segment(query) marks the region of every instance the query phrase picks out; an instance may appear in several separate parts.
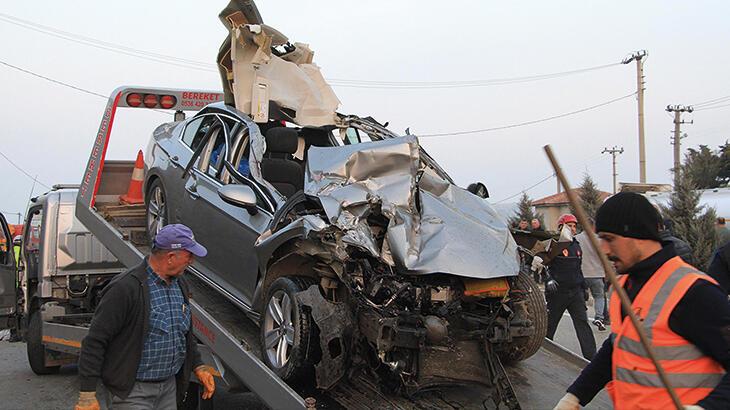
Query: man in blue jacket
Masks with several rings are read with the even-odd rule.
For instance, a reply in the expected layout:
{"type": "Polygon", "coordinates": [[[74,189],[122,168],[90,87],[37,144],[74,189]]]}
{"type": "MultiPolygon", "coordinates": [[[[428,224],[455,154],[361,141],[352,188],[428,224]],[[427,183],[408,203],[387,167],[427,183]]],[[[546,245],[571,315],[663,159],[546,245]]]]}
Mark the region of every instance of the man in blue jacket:
{"type": "Polygon", "coordinates": [[[193,262],[195,256],[204,257],[208,251],[195,241],[191,230],[186,225],[174,224],[163,227],[154,239],[152,253],[139,265],[115,277],[107,286],[96,310],[87,336],[83,339],[79,361],[80,398],[75,410],[94,410],[100,407],[95,393],[99,380],[103,386],[99,399],[110,409],[175,409],[186,389],[192,371],[205,387],[203,399],[212,397],[215,386],[211,368],[203,364],[191,331],[191,315],[188,298],[189,289],[182,276],[184,269],[193,262]]]}

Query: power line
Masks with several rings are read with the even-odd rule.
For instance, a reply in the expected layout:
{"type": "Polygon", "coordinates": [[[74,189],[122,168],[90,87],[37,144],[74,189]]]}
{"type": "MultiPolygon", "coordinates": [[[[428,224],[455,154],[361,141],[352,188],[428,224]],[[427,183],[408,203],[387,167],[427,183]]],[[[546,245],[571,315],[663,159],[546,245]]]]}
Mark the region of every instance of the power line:
{"type": "MultiPolygon", "coordinates": [[[[218,72],[214,64],[138,49],[77,34],[18,18],[4,13],[0,13],[0,21],[8,23],[57,38],[125,55],[171,65],[203,71],[218,72]]],[[[349,88],[412,89],[454,88],[477,87],[512,84],[553,79],[607,68],[620,65],[620,62],[553,73],[517,77],[455,81],[425,81],[421,82],[356,80],[335,78],[326,80],[333,86],[349,88]]]]}
{"type": "Polygon", "coordinates": [[[0,20],[11,24],[54,37],[100,49],[125,55],[197,70],[215,72],[217,71],[212,64],[161,54],[133,48],[88,37],[68,32],[17,18],[6,14],[0,13],[0,20]]]}
{"type": "MultiPolygon", "coordinates": [[[[108,100],[109,97],[102,94],[87,90],[67,83],[47,77],[42,75],[19,67],[8,63],[4,61],[0,60],[0,64],[5,66],[19,71],[44,80],[82,92],[91,95],[103,98],[108,100]]],[[[163,114],[168,115],[175,115],[170,112],[157,109],[153,109],[153,111],[163,114]]]]}
{"type": "Polygon", "coordinates": [[[8,63],[4,61],[0,60],[0,64],[8,67],[22,72],[45,80],[53,83],[73,89],[77,91],[107,99],[109,97],[104,95],[91,91],[57,80],[44,76],[16,66],[8,63]]]}
{"type": "Polygon", "coordinates": [[[501,203],[516,197],[534,188],[548,180],[554,177],[555,177],[555,173],[553,173],[542,179],[536,183],[528,187],[523,189],[517,193],[509,197],[503,199],[499,201],[495,202],[495,204],[501,203]]]}
{"type": "Polygon", "coordinates": [[[712,105],[724,102],[728,100],[730,100],[730,96],[723,96],[725,97],[720,97],[713,99],[693,104],[689,104],[694,107],[699,107],[712,105]]]}
{"type": "Polygon", "coordinates": [[[424,134],[416,134],[419,138],[426,137],[433,137],[452,136],[488,132],[519,127],[523,126],[532,125],[538,123],[566,117],[599,108],[636,95],[638,93],[634,92],[633,93],[620,97],[598,104],[573,111],[540,119],[502,126],[472,130],[446,133],[424,134]]]}
{"type": "Polygon", "coordinates": [[[551,79],[603,69],[610,67],[621,65],[621,63],[613,63],[603,65],[561,72],[538,75],[508,78],[482,79],[443,82],[433,81],[410,82],[404,81],[378,81],[360,80],[326,79],[331,85],[339,87],[362,88],[389,89],[423,89],[446,88],[454,88],[477,87],[513,84],[538,81],[551,79]]]}
{"type": "Polygon", "coordinates": [[[707,106],[702,108],[698,108],[693,111],[702,111],[709,110],[726,107],[730,106],[730,104],[722,104],[724,105],[714,106],[707,106]]]}
{"type": "Polygon", "coordinates": [[[0,150],[0,156],[4,157],[10,164],[22,173],[32,180],[40,184],[46,188],[50,190],[52,188],[51,187],[38,180],[38,179],[27,172],[22,168],[16,164],[7,156],[2,152],[0,150]]]}

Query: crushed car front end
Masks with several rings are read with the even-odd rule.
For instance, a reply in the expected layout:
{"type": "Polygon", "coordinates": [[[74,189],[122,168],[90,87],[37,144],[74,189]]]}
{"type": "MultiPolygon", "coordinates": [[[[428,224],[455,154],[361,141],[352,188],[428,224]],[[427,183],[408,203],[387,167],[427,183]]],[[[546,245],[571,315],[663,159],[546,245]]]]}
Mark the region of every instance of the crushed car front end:
{"type": "MultiPolygon", "coordinates": [[[[259,249],[292,237],[287,250],[274,257],[302,257],[320,284],[298,294],[299,301],[309,309],[319,330],[320,354],[315,363],[317,386],[325,389],[333,386],[351,369],[360,367],[376,374],[384,388],[410,393],[436,385],[455,383],[493,383],[485,357],[488,347],[500,351],[507,360],[519,360],[534,353],[534,338],[544,338],[543,320],[534,320],[543,298],[519,271],[517,247],[505,223],[486,201],[455,185],[421,148],[415,136],[381,138],[370,129],[373,142],[332,147],[312,147],[309,152],[304,190],[279,217],[273,228],[259,239],[259,249]]],[[[366,128],[368,122],[358,119],[359,126],[366,128]]]]}

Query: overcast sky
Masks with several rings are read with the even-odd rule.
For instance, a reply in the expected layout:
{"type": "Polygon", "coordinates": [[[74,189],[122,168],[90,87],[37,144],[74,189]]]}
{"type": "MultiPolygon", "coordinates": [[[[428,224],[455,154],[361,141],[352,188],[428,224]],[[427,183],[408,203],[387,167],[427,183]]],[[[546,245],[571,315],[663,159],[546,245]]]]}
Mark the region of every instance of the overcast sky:
{"type": "MultiPolygon", "coordinates": [[[[676,1],[499,1],[278,1],[258,2],[263,20],[295,41],[309,43],[326,78],[372,81],[413,82],[448,82],[510,78],[555,73],[616,63],[632,51],[646,49],[650,54],[645,64],[647,173],[649,182],[670,182],[672,118],[664,111],[667,104],[694,104],[730,94],[728,46],[730,3],[723,1],[680,2],[676,1]]],[[[6,16],[126,47],[213,64],[219,45],[227,33],[216,16],[228,1],[32,1],[3,2],[0,19],[0,61],[106,96],[120,84],[220,90],[218,73],[143,59],[71,42],[9,23],[6,16]]],[[[611,191],[611,157],[601,153],[604,147],[623,146],[626,152],[618,158],[619,181],[639,182],[636,98],[631,97],[584,113],[522,127],[464,135],[422,138],[421,142],[461,186],[477,180],[485,182],[495,203],[519,193],[552,173],[541,146],[551,143],[574,185],[588,172],[603,190],[611,191]]],[[[341,112],[373,116],[399,134],[408,126],[416,135],[455,132],[504,126],[568,113],[627,95],[636,90],[636,71],[634,63],[545,80],[479,87],[411,89],[334,88],[342,103],[341,112]]],[[[0,83],[2,87],[0,151],[45,185],[79,183],[106,101],[0,65],[0,83]]],[[[162,113],[134,111],[118,115],[107,159],[133,159],[137,150],[145,147],[154,126],[170,118],[162,113]]],[[[695,122],[684,126],[683,148],[706,144],[716,147],[727,139],[729,107],[698,111],[684,118],[695,122]]],[[[3,193],[0,197],[0,212],[24,212],[33,181],[0,156],[3,193]]],[[[527,191],[533,200],[556,192],[554,178],[527,191]]],[[[35,195],[46,188],[36,185],[35,195]]]]}

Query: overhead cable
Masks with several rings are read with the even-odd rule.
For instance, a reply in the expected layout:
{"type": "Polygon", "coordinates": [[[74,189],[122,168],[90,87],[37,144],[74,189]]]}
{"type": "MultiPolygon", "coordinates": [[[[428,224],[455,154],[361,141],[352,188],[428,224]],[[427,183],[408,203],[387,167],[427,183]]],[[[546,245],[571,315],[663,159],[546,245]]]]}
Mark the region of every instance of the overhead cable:
{"type": "MultiPolygon", "coordinates": [[[[108,99],[109,97],[105,95],[81,88],[58,80],[53,79],[31,71],[22,68],[8,63],[4,61],[0,60],[0,64],[5,66],[47,81],[66,87],[91,95],[103,98],[104,99],[108,99]]],[[[174,115],[173,113],[166,111],[155,109],[153,111],[167,115],[174,115]]]]}
{"type": "Polygon", "coordinates": [[[699,108],[695,108],[694,111],[703,111],[710,110],[718,108],[722,108],[730,106],[730,104],[725,104],[721,105],[716,105],[703,107],[699,108]]]}
{"type": "Polygon", "coordinates": [[[32,175],[16,164],[7,156],[2,152],[0,150],[0,155],[4,158],[14,167],[29,178],[34,181],[41,185],[50,190],[52,188],[51,187],[38,180],[37,177],[32,176],[32,175]]]}
{"type": "Polygon", "coordinates": [[[520,191],[512,196],[508,197],[494,203],[496,204],[504,202],[516,197],[538,186],[548,180],[554,177],[555,177],[555,173],[552,173],[531,186],[524,188],[520,191]]]}
{"type": "Polygon", "coordinates": [[[91,91],[66,83],[41,75],[8,63],[0,60],[0,64],[8,67],[22,72],[45,80],[53,83],[73,89],[84,93],[100,97],[106,99],[109,97],[104,95],[91,91]]]}
{"type": "Polygon", "coordinates": [[[603,69],[610,67],[621,65],[621,63],[613,63],[598,66],[579,69],[555,73],[508,78],[482,79],[443,82],[433,81],[412,82],[398,81],[380,81],[358,80],[332,79],[327,79],[328,83],[336,87],[364,88],[387,89],[420,89],[453,88],[478,87],[513,84],[553,79],[603,69]]]}
{"type": "Polygon", "coordinates": [[[726,101],[730,100],[730,96],[723,96],[725,97],[721,97],[689,105],[693,107],[698,108],[714,105],[720,103],[726,102],[726,101]]]}
{"type": "MultiPolygon", "coordinates": [[[[620,62],[553,73],[508,78],[482,79],[455,81],[424,81],[420,82],[404,81],[381,81],[359,80],[332,78],[326,80],[334,87],[354,88],[407,89],[420,89],[479,87],[520,83],[546,80],[573,75],[620,65],[620,62]]],[[[62,39],[108,51],[157,62],[201,71],[218,72],[214,64],[138,49],[77,34],[18,18],[4,13],[0,13],[0,20],[20,27],[62,39]]]]}
{"type": "Polygon", "coordinates": [[[419,137],[434,137],[451,136],[471,134],[482,133],[506,129],[520,127],[553,120],[577,114],[599,108],[633,96],[637,94],[636,92],[632,92],[632,93],[598,104],[573,111],[548,117],[514,124],[473,130],[452,132],[427,134],[415,134],[419,137]]]}
{"type": "Polygon", "coordinates": [[[0,13],[0,20],[18,26],[58,38],[104,50],[130,56],[191,69],[214,72],[218,71],[211,64],[147,51],[133,48],[88,37],[76,34],[24,20],[2,13],[0,13]]]}

